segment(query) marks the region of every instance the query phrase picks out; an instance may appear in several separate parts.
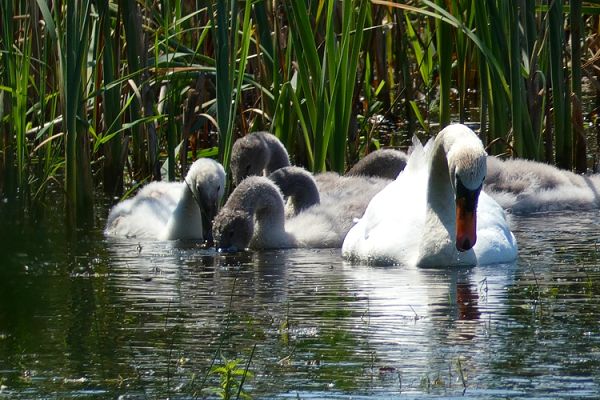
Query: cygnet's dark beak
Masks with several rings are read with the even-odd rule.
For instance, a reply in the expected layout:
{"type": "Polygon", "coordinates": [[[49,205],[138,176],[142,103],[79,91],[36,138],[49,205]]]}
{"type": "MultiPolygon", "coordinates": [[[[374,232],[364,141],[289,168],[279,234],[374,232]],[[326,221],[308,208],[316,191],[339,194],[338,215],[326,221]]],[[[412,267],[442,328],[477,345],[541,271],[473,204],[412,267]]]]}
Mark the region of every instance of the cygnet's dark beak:
{"type": "Polygon", "coordinates": [[[478,198],[481,190],[481,186],[477,189],[473,190],[469,190],[461,183],[460,179],[457,179],[456,192],[456,247],[459,252],[469,251],[475,244],[477,239],[476,230],[476,214],[478,198]]]}

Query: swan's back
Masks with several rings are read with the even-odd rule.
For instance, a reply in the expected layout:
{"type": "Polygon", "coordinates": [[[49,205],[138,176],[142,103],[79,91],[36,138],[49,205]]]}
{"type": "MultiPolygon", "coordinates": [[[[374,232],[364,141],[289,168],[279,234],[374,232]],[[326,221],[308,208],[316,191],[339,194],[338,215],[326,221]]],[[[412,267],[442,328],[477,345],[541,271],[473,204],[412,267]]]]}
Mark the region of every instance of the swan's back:
{"type": "Polygon", "coordinates": [[[554,166],[539,162],[521,159],[513,159],[501,160],[495,157],[488,157],[488,176],[486,180],[486,189],[493,198],[504,208],[514,213],[524,213],[567,210],[587,210],[600,208],[600,176],[596,175],[588,176],[582,176],[566,170],[562,170],[554,166]]]}
{"type": "Polygon", "coordinates": [[[206,158],[202,158],[195,161],[191,166],[183,182],[152,182],[142,187],[134,197],[118,203],[110,211],[104,233],[108,236],[121,237],[131,237],[162,240],[181,239],[193,239],[202,240],[207,236],[203,228],[208,228],[217,208],[218,203],[223,194],[225,182],[225,173],[223,167],[216,161],[206,158]],[[203,222],[203,212],[209,220],[203,222]]]}
{"type": "Polygon", "coordinates": [[[400,150],[390,149],[379,149],[370,153],[366,156],[358,161],[346,174],[348,176],[367,176],[383,178],[392,180],[397,178],[399,174],[406,166],[408,158],[406,154],[400,150]]]}
{"type": "Polygon", "coordinates": [[[426,184],[429,174],[427,163],[428,157],[427,153],[431,146],[431,140],[425,147],[414,137],[412,151],[405,169],[401,171],[398,177],[372,198],[365,211],[364,215],[348,233],[343,243],[343,252],[349,259],[359,259],[378,264],[401,263],[414,264],[418,255],[419,241],[423,231],[426,195],[426,184]],[[406,246],[398,247],[396,241],[389,238],[402,238],[406,246]],[[397,212],[380,212],[383,210],[394,210],[397,212]],[[395,258],[384,256],[389,254],[395,254],[395,258]]]}
{"type": "Polygon", "coordinates": [[[161,238],[163,231],[181,196],[184,184],[180,182],[152,182],[143,187],[134,197],[118,203],[110,210],[104,232],[106,236],[151,239],[161,238]]]}

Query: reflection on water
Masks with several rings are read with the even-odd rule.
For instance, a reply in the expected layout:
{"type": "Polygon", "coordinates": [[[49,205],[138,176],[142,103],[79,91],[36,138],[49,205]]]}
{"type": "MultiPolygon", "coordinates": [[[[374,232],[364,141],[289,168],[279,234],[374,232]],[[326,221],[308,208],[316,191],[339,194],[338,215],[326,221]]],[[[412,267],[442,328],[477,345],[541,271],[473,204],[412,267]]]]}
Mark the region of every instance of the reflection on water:
{"type": "Polygon", "coordinates": [[[299,250],[230,254],[222,254],[190,244],[104,239],[99,231],[82,234],[78,240],[67,240],[55,223],[50,228],[13,226],[2,233],[0,280],[0,398],[181,398],[216,397],[220,374],[209,373],[211,366],[223,364],[224,360],[239,360],[238,367],[253,372],[244,382],[243,390],[254,398],[421,398],[431,396],[486,398],[597,398],[600,394],[600,274],[598,250],[600,216],[593,212],[514,217],[512,221],[521,251],[517,264],[455,269],[424,269],[351,265],[341,260],[339,250],[299,250]]]}

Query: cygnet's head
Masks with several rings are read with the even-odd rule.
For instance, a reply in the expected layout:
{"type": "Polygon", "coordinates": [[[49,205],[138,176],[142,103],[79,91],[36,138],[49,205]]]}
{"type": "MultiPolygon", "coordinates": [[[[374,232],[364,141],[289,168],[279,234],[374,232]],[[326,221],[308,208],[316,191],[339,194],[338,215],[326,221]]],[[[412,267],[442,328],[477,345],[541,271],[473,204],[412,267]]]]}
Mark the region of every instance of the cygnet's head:
{"type": "Polygon", "coordinates": [[[224,207],[215,218],[213,225],[213,236],[216,247],[221,250],[234,251],[242,250],[248,247],[254,231],[254,225],[253,216],[244,211],[225,208],[224,207]]]}
{"type": "Polygon", "coordinates": [[[263,138],[257,134],[250,134],[236,140],[233,146],[231,156],[231,173],[233,182],[236,186],[246,177],[254,175],[262,175],[267,163],[269,159],[269,149],[263,138]]]}
{"type": "Polygon", "coordinates": [[[197,202],[202,214],[203,229],[205,232],[205,238],[210,238],[212,220],[217,213],[220,201],[224,193],[226,175],[224,169],[221,164],[214,160],[209,158],[200,158],[193,163],[186,176],[185,181],[197,202]]]}

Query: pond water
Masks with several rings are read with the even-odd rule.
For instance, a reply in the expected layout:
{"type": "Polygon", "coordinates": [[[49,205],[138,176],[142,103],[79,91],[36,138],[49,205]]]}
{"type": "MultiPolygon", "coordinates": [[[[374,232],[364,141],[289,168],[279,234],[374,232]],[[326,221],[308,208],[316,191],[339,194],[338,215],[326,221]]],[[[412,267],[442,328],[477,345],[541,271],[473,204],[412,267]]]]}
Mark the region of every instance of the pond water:
{"type": "Polygon", "coordinates": [[[243,380],[240,397],[310,399],[333,398],[362,399],[443,397],[448,398],[599,398],[600,392],[600,214],[596,212],[511,216],[511,222],[521,248],[516,264],[454,269],[423,269],[353,265],[342,261],[339,250],[293,250],[222,255],[193,245],[104,239],[100,230],[81,233],[77,239],[66,239],[59,221],[47,220],[37,227],[4,221],[0,241],[0,398],[113,398],[130,399],[163,398],[218,398],[221,382],[230,382],[232,399],[239,395],[235,384],[243,380]]]}

